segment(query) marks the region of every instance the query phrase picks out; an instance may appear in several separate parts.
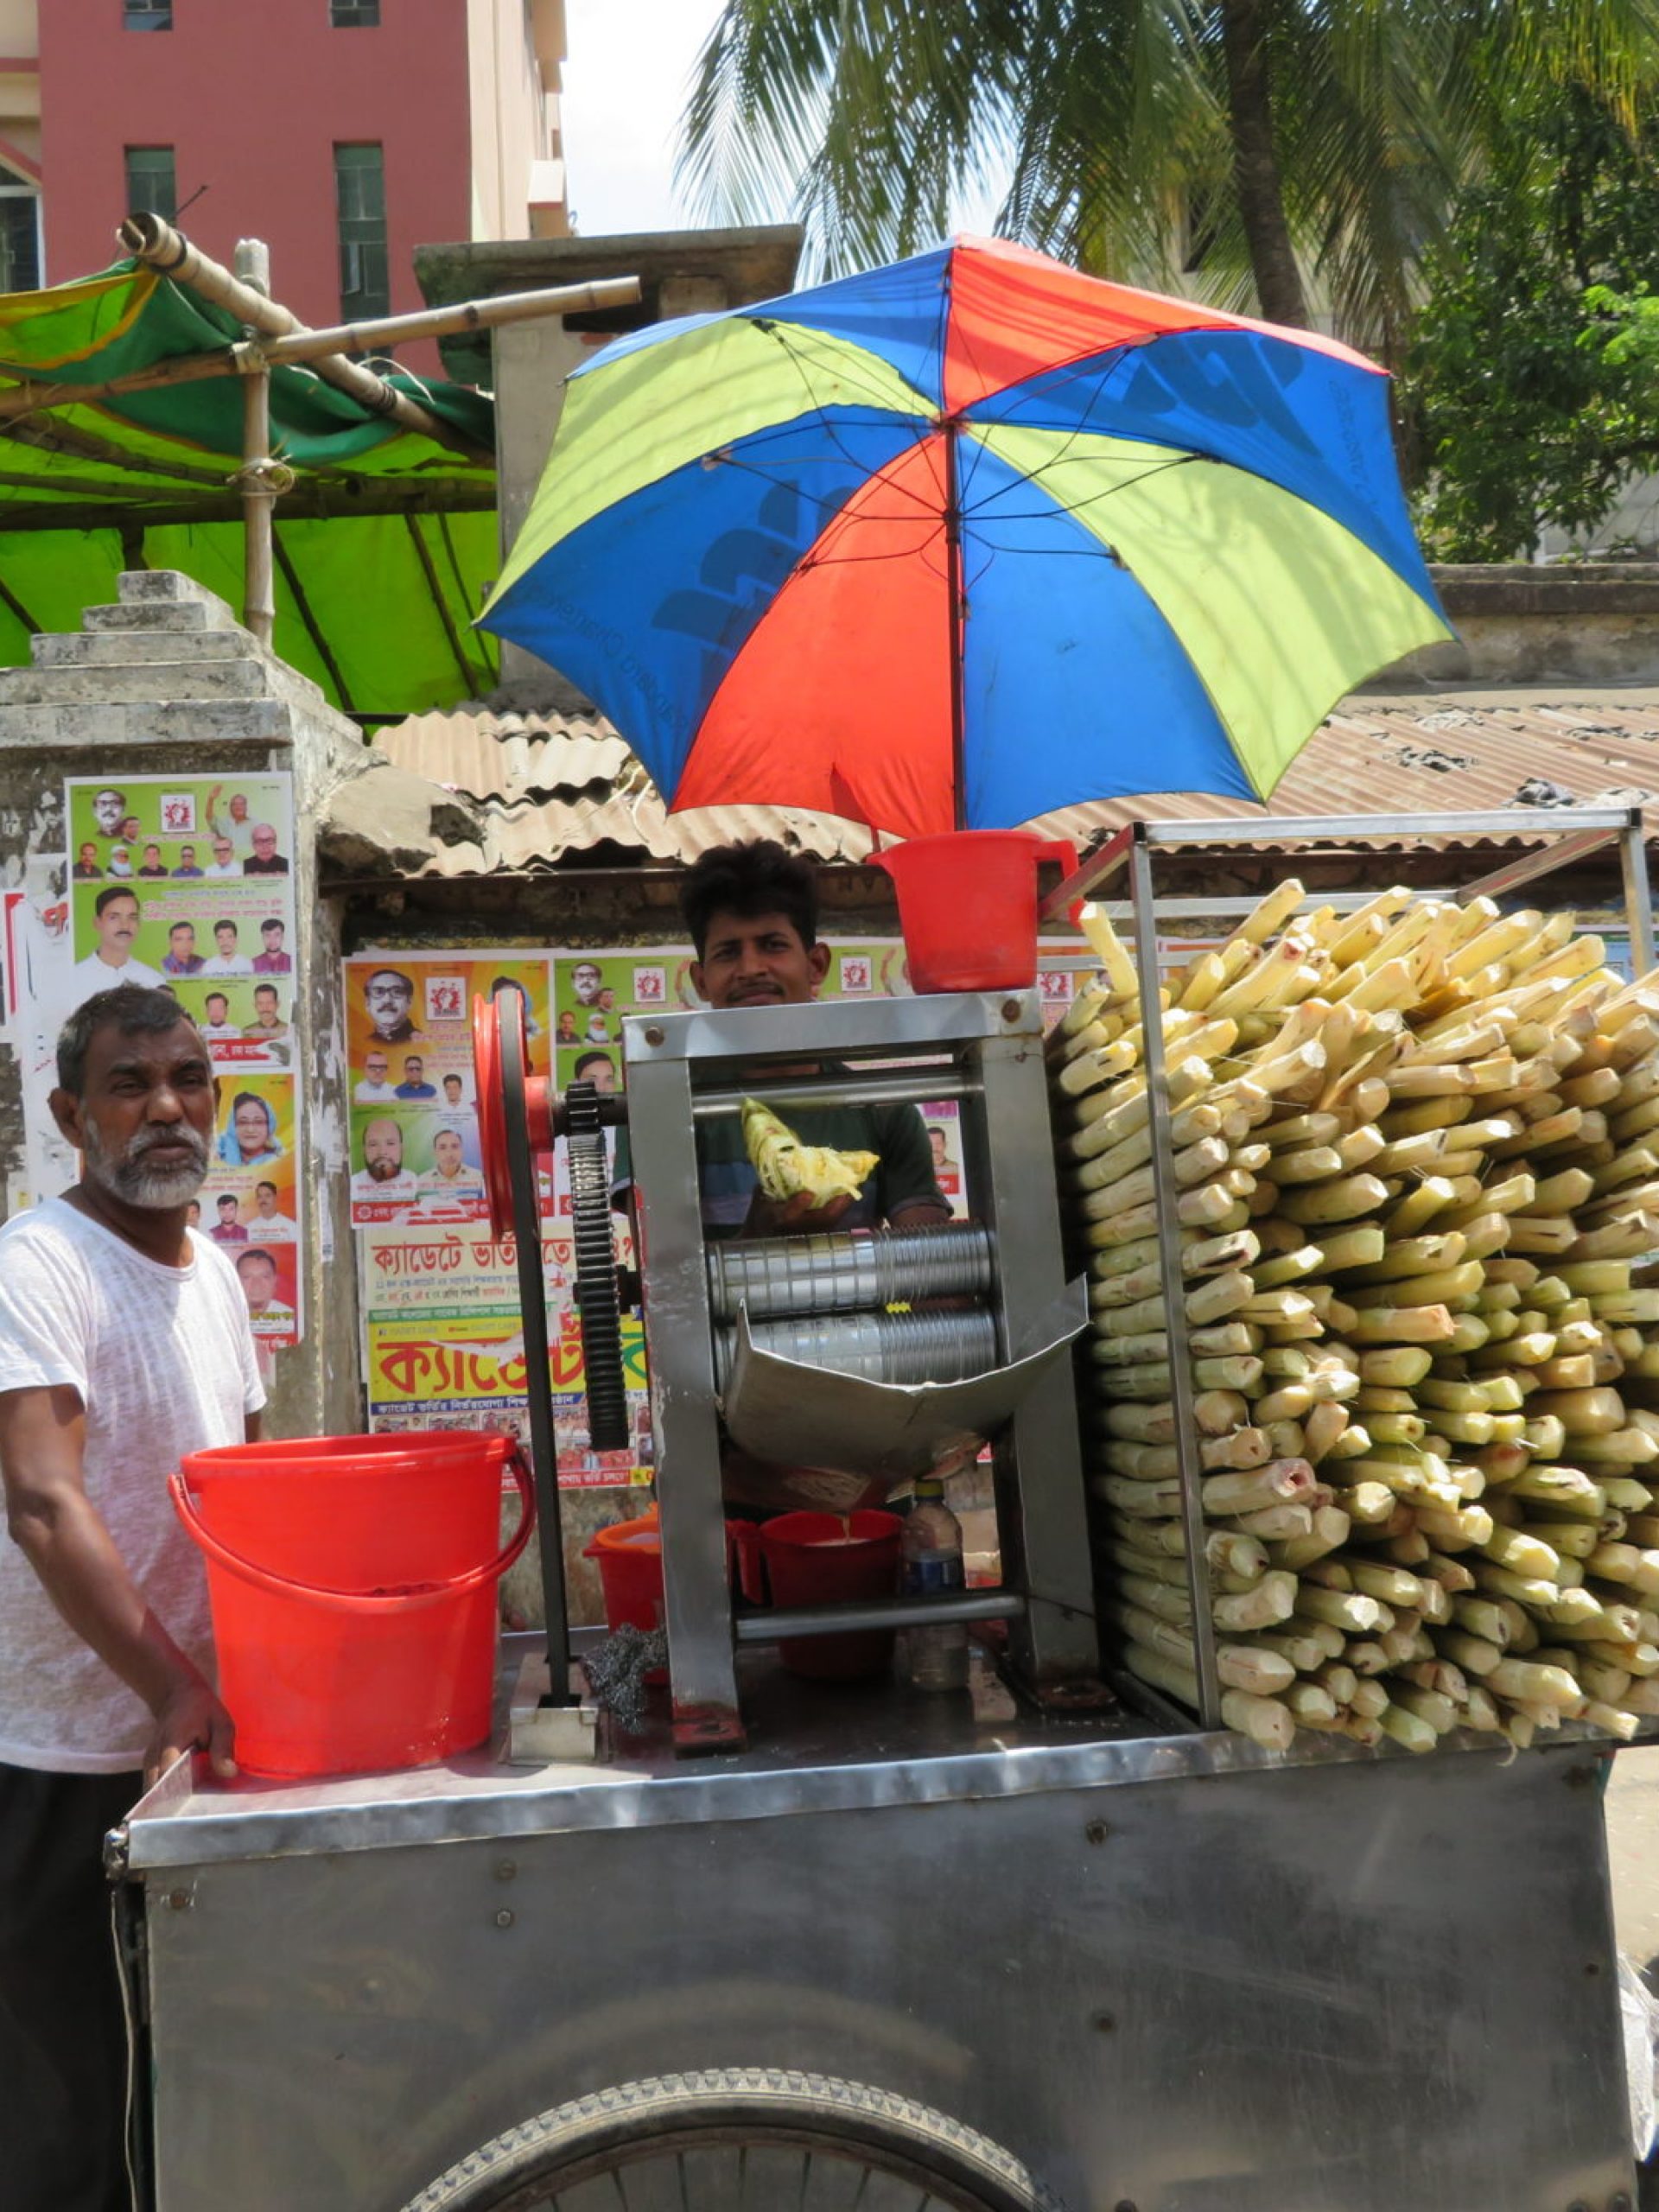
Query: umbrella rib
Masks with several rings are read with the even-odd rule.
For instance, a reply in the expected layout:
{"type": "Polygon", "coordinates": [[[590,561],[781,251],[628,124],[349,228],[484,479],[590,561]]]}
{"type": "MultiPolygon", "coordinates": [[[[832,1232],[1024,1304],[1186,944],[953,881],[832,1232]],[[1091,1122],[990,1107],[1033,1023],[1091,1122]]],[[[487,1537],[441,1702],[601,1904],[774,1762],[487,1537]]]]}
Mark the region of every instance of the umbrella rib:
{"type": "MultiPolygon", "coordinates": [[[[721,464],[754,475],[758,480],[800,495],[801,486],[791,477],[775,474],[750,460],[727,454],[721,464]]],[[[939,526],[939,517],[921,495],[910,493],[906,486],[888,480],[885,486],[912,503],[915,516],[891,517],[861,515],[858,519],[895,520],[923,519],[939,526]]],[[[824,524],[813,545],[823,543],[838,526],[852,527],[844,504],[824,524]]],[[[865,470],[865,482],[871,480],[867,464],[857,461],[854,455],[845,455],[855,466],[865,470]]],[[[864,557],[899,557],[871,556],[864,557]]]]}
{"type": "MultiPolygon", "coordinates": [[[[1077,499],[1055,499],[1052,506],[1023,513],[1005,512],[989,518],[994,522],[1032,521],[1046,519],[1057,511],[1073,515],[1170,469],[1185,467],[1207,457],[1195,454],[1182,454],[1148,465],[1099,491],[1077,499]]],[[[1052,461],[1022,473],[1019,479],[988,493],[972,511],[972,520],[980,524],[993,505],[1035,483],[1064,461],[1065,455],[1056,455],[1052,461]]]]}
{"type": "MultiPolygon", "coordinates": [[[[812,384],[809,368],[803,353],[791,338],[789,327],[770,318],[757,321],[760,327],[782,347],[804,385],[813,407],[821,410],[823,405],[812,384]]],[[[836,374],[853,389],[861,391],[872,404],[888,413],[899,413],[893,406],[890,392],[870,378],[850,372],[838,366],[836,374]]],[[[924,396],[917,392],[918,405],[926,406],[924,396]]],[[[864,349],[854,347],[855,354],[864,349]]]]}
{"type": "MultiPolygon", "coordinates": [[[[1096,372],[1094,388],[1081,419],[1065,433],[1064,442],[1045,467],[1056,466],[1066,459],[1071,447],[1079,439],[1089,433],[1095,407],[1103,398],[1107,380],[1116,364],[1115,360],[1109,367],[1103,367],[1096,372]]],[[[978,440],[982,452],[988,449],[987,441],[978,440]]],[[[1037,473],[1028,471],[1025,474],[1029,476],[1037,473]]],[[[964,496],[968,488],[964,484],[964,496]]]]}

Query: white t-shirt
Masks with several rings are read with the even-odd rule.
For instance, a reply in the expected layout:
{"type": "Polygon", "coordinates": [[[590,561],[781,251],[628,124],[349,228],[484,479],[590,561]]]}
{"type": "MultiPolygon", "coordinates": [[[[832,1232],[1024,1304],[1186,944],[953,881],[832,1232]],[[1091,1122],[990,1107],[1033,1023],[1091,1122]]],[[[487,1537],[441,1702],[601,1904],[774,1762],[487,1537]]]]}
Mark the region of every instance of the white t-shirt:
{"type": "Polygon", "coordinates": [[[245,1224],[250,1242],[276,1243],[294,1242],[296,1238],[296,1226],[293,1221],[279,1212],[266,1216],[256,1212],[245,1224]]]}
{"type": "Polygon", "coordinates": [[[216,953],[205,960],[199,973],[203,976],[219,977],[248,977],[253,973],[251,957],[240,954],[223,955],[216,953]]]}
{"type": "MultiPolygon", "coordinates": [[[[189,1231],[192,1262],[180,1269],[153,1261],[62,1199],[53,1198],[0,1226],[0,1390],[70,1385],[86,1406],[84,1484],[130,1573],[169,1635],[204,1671],[212,1669],[210,1623],[200,1554],[175,1517],[165,1482],[187,1452],[241,1442],[246,1416],[265,1402],[245,1300],[231,1261],[200,1231],[189,1231]]],[[[0,1763],[58,1772],[124,1772],[139,1767],[154,1725],[147,1707],[60,1618],[22,1550],[0,1532],[0,1763]]]]}

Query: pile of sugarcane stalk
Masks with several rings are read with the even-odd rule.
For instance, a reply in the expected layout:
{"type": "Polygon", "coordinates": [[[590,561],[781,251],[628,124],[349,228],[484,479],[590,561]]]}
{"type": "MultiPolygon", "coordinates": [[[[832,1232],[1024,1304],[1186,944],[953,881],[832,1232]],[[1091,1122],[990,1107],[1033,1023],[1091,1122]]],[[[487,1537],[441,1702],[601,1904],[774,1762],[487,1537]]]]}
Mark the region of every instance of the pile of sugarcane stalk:
{"type": "MultiPolygon", "coordinates": [[[[1205,1544],[1197,1579],[1211,1609],[1225,1722],[1262,1745],[1287,1747],[1297,1726],[1423,1751],[1458,1726],[1502,1733],[1519,1746],[1571,1718],[1627,1740],[1659,1707],[1659,1306],[1641,1262],[1659,1251],[1659,974],[1626,987],[1570,915],[1420,900],[1394,888],[1347,917],[1304,904],[1294,881],[1267,898],[1229,939],[1166,979],[1163,1021],[1181,1276],[1205,1544]]],[[[1063,1185],[1090,1269],[1092,1392],[1084,1440],[1107,1555],[1109,1619],[1128,1671],[1190,1707],[1198,1698],[1162,1249],[1157,1230],[1145,1045],[1135,969],[1103,912],[1085,907],[1083,925],[1100,963],[1048,1045],[1063,1185]]]]}

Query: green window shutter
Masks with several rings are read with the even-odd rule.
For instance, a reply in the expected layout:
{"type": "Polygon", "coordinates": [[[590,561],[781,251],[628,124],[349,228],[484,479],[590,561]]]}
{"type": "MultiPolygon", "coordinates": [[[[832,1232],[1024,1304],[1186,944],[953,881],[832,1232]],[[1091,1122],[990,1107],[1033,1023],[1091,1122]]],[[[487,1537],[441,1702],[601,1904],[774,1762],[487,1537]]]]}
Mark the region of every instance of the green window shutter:
{"type": "Polygon", "coordinates": [[[391,309],[383,149],[378,143],[340,143],[334,149],[340,280],[340,312],[342,321],[385,316],[391,309]]]}
{"type": "Polygon", "coordinates": [[[125,149],[126,206],[130,212],[148,211],[170,222],[176,217],[178,202],[175,149],[170,146],[130,146],[125,149]]]}

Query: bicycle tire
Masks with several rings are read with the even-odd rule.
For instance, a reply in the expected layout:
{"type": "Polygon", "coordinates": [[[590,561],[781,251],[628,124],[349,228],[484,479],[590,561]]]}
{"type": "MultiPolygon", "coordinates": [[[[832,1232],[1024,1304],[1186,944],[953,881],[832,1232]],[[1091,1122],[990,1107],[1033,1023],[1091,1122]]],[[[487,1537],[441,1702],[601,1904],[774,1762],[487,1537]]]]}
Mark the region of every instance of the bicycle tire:
{"type": "MultiPolygon", "coordinates": [[[[403,2208],[403,2212],[537,2212],[562,2191],[641,2165],[707,2150],[798,2149],[842,2159],[861,2155],[868,2174],[917,2185],[922,2202],[953,2212],[1064,2212],[1058,2200],[1016,2158],[960,2121],[903,2096],[835,2077],[764,2067],[694,2071],[630,2082],[567,2102],[511,2128],[457,2162],[403,2208]]],[[[712,2203],[689,2212],[727,2212],[712,2203]]]]}

